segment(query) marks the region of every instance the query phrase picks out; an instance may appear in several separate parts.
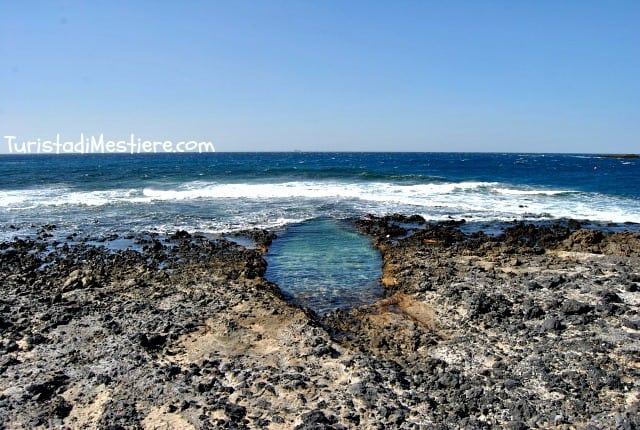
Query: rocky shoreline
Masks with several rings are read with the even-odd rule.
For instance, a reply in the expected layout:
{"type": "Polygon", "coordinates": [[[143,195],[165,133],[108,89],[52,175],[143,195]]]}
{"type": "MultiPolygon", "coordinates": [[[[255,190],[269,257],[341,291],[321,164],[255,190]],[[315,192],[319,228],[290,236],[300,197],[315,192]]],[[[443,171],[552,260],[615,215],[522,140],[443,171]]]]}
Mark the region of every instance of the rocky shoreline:
{"type": "Polygon", "coordinates": [[[83,243],[63,244],[50,241],[52,226],[44,226],[39,237],[0,243],[0,427],[5,428],[173,428],[366,429],[481,428],[638,428],[640,421],[640,233],[628,232],[611,233],[581,228],[577,222],[538,225],[512,223],[503,235],[464,234],[457,222],[426,224],[421,218],[398,216],[364,218],[354,222],[382,253],[385,296],[374,305],[321,317],[287,303],[277,287],[263,278],[267,266],[263,256],[275,234],[258,230],[243,234],[257,244],[252,250],[224,238],[210,239],[178,232],[170,237],[153,236],[138,240],[139,250],[113,250],[83,243]]]}

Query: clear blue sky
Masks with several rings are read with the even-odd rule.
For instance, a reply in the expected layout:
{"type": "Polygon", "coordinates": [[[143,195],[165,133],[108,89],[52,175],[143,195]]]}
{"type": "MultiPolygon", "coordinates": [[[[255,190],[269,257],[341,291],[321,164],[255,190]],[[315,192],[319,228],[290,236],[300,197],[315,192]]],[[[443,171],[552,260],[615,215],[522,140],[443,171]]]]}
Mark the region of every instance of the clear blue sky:
{"type": "Polygon", "coordinates": [[[102,133],[108,138],[121,138],[133,133],[144,138],[212,140],[218,151],[323,150],[577,152],[640,152],[640,1],[511,1],[306,1],[164,1],[0,0],[0,136],[17,135],[19,139],[49,138],[59,132],[64,138],[102,133]]]}

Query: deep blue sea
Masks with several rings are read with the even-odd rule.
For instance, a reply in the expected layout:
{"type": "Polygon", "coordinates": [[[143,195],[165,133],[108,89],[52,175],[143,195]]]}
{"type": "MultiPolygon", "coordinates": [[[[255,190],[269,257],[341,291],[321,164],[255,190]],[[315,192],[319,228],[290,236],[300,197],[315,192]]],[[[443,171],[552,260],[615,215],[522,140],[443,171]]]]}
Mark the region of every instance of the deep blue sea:
{"type": "Polygon", "coordinates": [[[424,153],[211,153],[205,154],[99,155],[0,155],[0,239],[28,234],[43,224],[55,224],[60,234],[74,233],[98,237],[114,233],[150,231],[167,232],[183,229],[191,232],[216,233],[256,227],[275,228],[323,217],[347,218],[370,213],[383,215],[393,213],[420,214],[428,220],[463,219],[479,225],[506,220],[543,220],[567,217],[604,223],[640,223],[640,160],[574,154],[424,153]]]}

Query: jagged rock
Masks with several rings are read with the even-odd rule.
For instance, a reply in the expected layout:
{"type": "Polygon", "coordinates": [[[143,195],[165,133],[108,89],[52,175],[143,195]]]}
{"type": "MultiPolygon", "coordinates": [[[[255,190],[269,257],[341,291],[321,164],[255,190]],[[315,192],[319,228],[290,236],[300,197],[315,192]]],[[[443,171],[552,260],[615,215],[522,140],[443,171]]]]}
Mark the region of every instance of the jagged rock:
{"type": "Polygon", "coordinates": [[[589,313],[593,310],[593,306],[574,300],[567,300],[562,303],[561,310],[565,315],[581,315],[589,313]]]}
{"type": "Polygon", "coordinates": [[[178,232],[173,235],[144,234],[134,237],[141,250],[114,250],[82,244],[82,239],[51,248],[46,235],[55,230],[43,229],[43,237],[0,243],[0,407],[0,427],[7,428],[291,428],[415,428],[423,424],[435,428],[550,428],[557,427],[631,428],[638,425],[638,395],[639,308],[634,289],[640,281],[640,238],[636,232],[612,233],[584,231],[570,221],[547,225],[509,224],[503,235],[467,234],[460,230],[461,221],[428,224],[418,217],[395,215],[379,218],[370,216],[356,223],[362,232],[371,235],[382,256],[387,284],[384,298],[372,306],[335,312],[323,318],[289,304],[276,286],[262,279],[267,265],[262,257],[274,233],[258,230],[244,234],[257,245],[249,250],[235,242],[178,232]]]}

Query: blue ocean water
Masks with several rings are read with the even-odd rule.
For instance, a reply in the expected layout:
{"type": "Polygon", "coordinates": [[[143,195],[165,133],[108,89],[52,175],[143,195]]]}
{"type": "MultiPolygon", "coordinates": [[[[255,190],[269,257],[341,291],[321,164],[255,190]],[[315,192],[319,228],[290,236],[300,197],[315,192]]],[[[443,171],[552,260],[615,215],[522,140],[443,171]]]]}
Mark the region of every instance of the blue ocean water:
{"type": "Polygon", "coordinates": [[[640,223],[640,159],[606,158],[574,154],[425,153],[212,153],[206,154],[98,155],[0,155],[0,239],[30,233],[43,224],[56,224],[59,234],[76,233],[99,237],[107,234],[145,231],[172,232],[178,229],[204,233],[219,233],[254,227],[274,228],[322,217],[347,218],[371,213],[380,215],[394,213],[420,214],[429,220],[460,219],[480,223],[509,220],[541,220],[567,217],[604,223],[640,223]]]}

